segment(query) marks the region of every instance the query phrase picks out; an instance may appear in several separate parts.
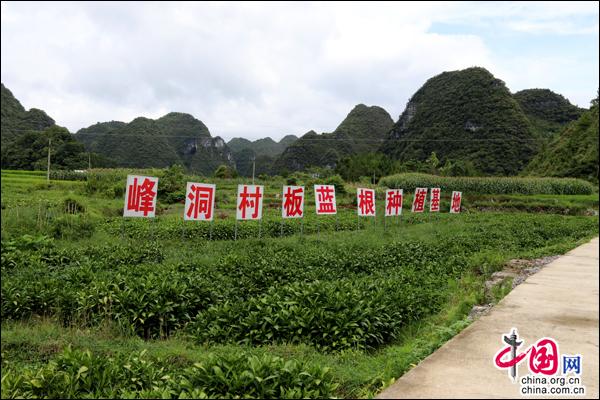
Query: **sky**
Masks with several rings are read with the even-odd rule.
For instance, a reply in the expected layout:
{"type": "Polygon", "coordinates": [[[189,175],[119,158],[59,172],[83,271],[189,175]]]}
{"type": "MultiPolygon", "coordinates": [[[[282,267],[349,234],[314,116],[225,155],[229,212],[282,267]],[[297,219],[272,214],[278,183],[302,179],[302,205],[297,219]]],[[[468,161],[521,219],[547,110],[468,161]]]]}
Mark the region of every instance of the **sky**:
{"type": "Polygon", "coordinates": [[[1,79],[26,108],[42,108],[59,124],[73,132],[98,122],[116,120],[128,122],[139,116],[157,118],[171,111],[190,113],[205,123],[213,136],[255,139],[269,136],[277,140],[288,134],[302,135],[308,131],[332,132],[356,104],[377,105],[387,110],[396,122],[412,94],[430,78],[442,72],[482,65],[514,91],[530,88],[549,88],[582,107],[589,107],[590,100],[596,96],[599,85],[599,2],[545,2],[345,3],[235,3],[21,2],[1,2],[1,79]]]}

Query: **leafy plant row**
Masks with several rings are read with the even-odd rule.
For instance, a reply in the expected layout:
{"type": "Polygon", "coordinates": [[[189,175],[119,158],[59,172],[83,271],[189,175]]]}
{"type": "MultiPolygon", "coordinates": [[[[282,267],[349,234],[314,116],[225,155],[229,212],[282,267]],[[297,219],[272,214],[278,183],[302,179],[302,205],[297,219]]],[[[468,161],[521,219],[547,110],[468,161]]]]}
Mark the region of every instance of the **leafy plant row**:
{"type": "Polygon", "coordinates": [[[597,218],[522,216],[521,220],[499,215],[494,217],[467,217],[451,234],[434,234],[429,241],[401,240],[393,236],[369,240],[368,231],[360,235],[366,240],[350,241],[341,236],[328,241],[248,241],[215,243],[219,251],[207,257],[195,248],[180,248],[173,257],[157,244],[115,244],[72,249],[60,248],[51,240],[28,237],[2,242],[2,287],[1,310],[3,319],[26,319],[34,315],[54,316],[69,324],[96,325],[108,320],[116,323],[125,330],[146,338],[166,337],[184,328],[200,342],[233,342],[259,344],[296,342],[310,344],[326,352],[352,348],[376,348],[392,340],[399,326],[437,310],[444,300],[444,291],[449,281],[457,279],[471,264],[472,257],[490,250],[519,251],[536,249],[571,238],[580,238],[597,232],[597,218]]]}
{"type": "MultiPolygon", "coordinates": [[[[181,239],[226,240],[256,238],[261,237],[266,238],[305,234],[316,234],[320,232],[353,231],[373,225],[373,218],[361,217],[358,222],[356,213],[340,213],[339,218],[330,217],[311,217],[302,222],[295,220],[282,221],[282,219],[265,219],[260,223],[253,221],[240,222],[236,223],[233,218],[217,221],[213,223],[184,221],[177,219],[159,219],[152,221],[140,219],[129,219],[125,221],[121,218],[110,220],[100,225],[103,230],[112,235],[135,239],[151,239],[158,240],[181,239]]],[[[426,221],[426,216],[416,216],[408,214],[401,216],[403,223],[421,223],[426,221]]],[[[388,217],[387,223],[391,225],[397,222],[398,217],[388,217]]],[[[378,216],[376,223],[382,224],[382,217],[378,216]]]]}
{"type": "Polygon", "coordinates": [[[453,191],[460,191],[468,193],[491,194],[587,194],[593,193],[594,189],[592,184],[582,179],[566,178],[507,177],[446,177],[433,175],[413,173],[405,173],[385,177],[380,180],[379,185],[394,188],[401,188],[412,191],[417,187],[440,187],[442,192],[453,191]]]}
{"type": "Polygon", "coordinates": [[[120,354],[110,357],[67,348],[59,356],[40,367],[28,367],[18,370],[2,365],[2,398],[203,398],[320,398],[331,397],[337,385],[332,382],[332,376],[328,368],[291,360],[286,361],[279,357],[264,354],[260,357],[247,355],[242,352],[236,355],[220,356],[209,354],[204,361],[179,369],[167,360],[149,357],[145,351],[128,355],[120,354]]]}

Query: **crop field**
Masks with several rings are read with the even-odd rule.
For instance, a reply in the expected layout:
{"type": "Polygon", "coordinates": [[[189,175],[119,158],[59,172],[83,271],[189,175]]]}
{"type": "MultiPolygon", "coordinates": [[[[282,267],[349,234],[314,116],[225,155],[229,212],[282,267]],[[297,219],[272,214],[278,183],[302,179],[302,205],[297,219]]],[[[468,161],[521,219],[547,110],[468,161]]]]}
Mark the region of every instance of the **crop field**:
{"type": "Polygon", "coordinates": [[[372,397],[469,324],[468,313],[474,305],[497,301],[510,290],[510,284],[488,294],[483,283],[512,258],[533,258],[564,253],[598,234],[598,189],[576,195],[533,193],[464,193],[463,212],[449,215],[449,193],[442,192],[442,213],[416,215],[409,212],[413,194],[406,188],[403,216],[384,219],[382,203],[385,185],[352,184],[306,176],[257,181],[267,189],[263,222],[235,222],[236,185],[247,180],[176,176],[170,170],[136,171],[159,177],[158,211],[156,220],[122,219],[126,170],[93,170],[84,178],[72,174],[56,175],[47,183],[45,173],[2,171],[2,398],[113,397],[152,398],[277,397],[291,398],[372,397]],[[217,184],[216,217],[213,223],[183,222],[182,184],[187,180],[217,184]],[[287,184],[307,186],[305,219],[281,222],[281,186],[287,184]],[[336,183],[339,215],[316,218],[314,211],[313,183],[336,183]],[[375,187],[378,201],[377,218],[356,217],[356,187],[375,187]]]}

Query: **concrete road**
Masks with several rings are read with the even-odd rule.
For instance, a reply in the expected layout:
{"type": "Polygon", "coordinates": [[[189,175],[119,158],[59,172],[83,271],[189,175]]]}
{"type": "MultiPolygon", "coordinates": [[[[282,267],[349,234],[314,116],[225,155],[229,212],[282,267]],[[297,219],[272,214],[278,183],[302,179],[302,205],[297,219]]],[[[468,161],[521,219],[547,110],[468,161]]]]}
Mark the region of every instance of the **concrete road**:
{"type": "MultiPolygon", "coordinates": [[[[532,344],[544,337],[554,338],[558,342],[561,366],[558,373],[562,375],[562,354],[582,354],[581,384],[585,387],[585,396],[562,395],[558,396],[532,395],[525,397],[532,398],[598,398],[599,394],[599,243],[596,237],[590,242],[575,249],[551,263],[513,290],[486,315],[481,317],[385,390],[376,398],[522,398],[520,379],[514,384],[506,371],[497,369],[493,364],[494,355],[506,345],[502,342],[502,335],[509,333],[514,326],[518,331],[519,339],[525,341],[517,353],[524,351],[532,344]]],[[[519,364],[518,375],[521,379],[529,373],[528,359],[519,364]]]]}

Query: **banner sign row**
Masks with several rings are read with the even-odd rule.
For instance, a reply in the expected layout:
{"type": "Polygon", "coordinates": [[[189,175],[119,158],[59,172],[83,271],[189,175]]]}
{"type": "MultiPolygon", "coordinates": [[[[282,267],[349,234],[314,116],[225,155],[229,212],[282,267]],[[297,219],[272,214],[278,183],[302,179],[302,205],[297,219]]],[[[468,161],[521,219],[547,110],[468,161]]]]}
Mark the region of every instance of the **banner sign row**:
{"type": "MultiPolygon", "coordinates": [[[[123,217],[140,217],[153,218],[155,214],[158,183],[158,177],[128,175],[123,217]]],[[[201,221],[212,221],[214,217],[214,212],[216,185],[203,183],[188,182],[186,188],[184,215],[184,220],[201,221]]],[[[264,196],[264,185],[247,185],[239,184],[238,189],[236,207],[236,220],[261,220],[262,212],[264,196]]],[[[304,217],[305,188],[301,186],[283,186],[281,212],[283,218],[300,218],[304,217]]],[[[336,198],[334,185],[314,185],[316,215],[333,215],[337,214],[336,198]]],[[[416,188],[411,209],[413,213],[424,213],[428,192],[430,193],[429,212],[440,212],[441,188],[416,188]]],[[[357,188],[357,216],[376,216],[375,189],[357,188]]],[[[398,216],[402,214],[403,189],[387,189],[385,197],[385,216],[398,216]]],[[[462,192],[452,191],[450,213],[459,213],[461,209],[462,192]]]]}

